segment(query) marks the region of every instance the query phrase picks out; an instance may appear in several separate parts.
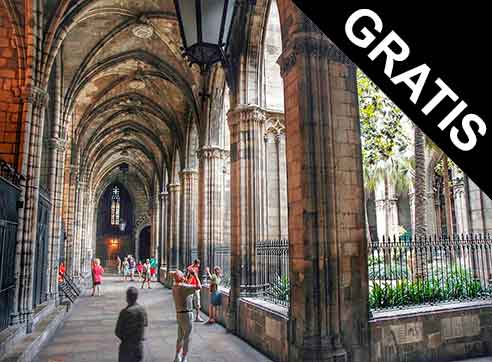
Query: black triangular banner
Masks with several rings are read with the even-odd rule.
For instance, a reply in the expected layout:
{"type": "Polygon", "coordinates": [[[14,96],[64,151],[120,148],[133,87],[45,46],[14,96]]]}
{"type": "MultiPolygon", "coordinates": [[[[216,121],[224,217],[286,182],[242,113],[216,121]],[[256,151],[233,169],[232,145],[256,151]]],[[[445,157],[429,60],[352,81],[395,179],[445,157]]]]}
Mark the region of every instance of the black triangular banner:
{"type": "Polygon", "coordinates": [[[489,31],[486,26],[490,21],[485,7],[473,4],[473,8],[447,8],[445,14],[442,8],[434,9],[412,3],[397,6],[369,5],[360,8],[355,4],[337,5],[327,12],[326,1],[310,1],[292,0],[333,42],[341,50],[388,95],[397,106],[471,178],[488,196],[492,198],[492,183],[488,178],[487,158],[492,156],[492,128],[490,121],[491,95],[484,89],[491,79],[484,40],[489,31]],[[473,24],[465,24],[466,19],[472,20],[473,24]]]}

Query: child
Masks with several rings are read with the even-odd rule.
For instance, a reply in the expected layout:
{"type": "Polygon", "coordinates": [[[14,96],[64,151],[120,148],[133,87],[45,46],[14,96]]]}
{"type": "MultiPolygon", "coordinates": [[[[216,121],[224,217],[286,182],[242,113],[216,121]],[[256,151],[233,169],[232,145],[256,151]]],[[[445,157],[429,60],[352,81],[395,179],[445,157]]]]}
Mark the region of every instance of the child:
{"type": "Polygon", "coordinates": [[[214,269],[214,274],[210,274],[210,270],[208,267],[204,270],[208,275],[210,283],[209,289],[210,293],[209,316],[208,321],[204,324],[212,324],[216,322],[217,314],[217,309],[221,304],[221,296],[218,289],[221,281],[222,272],[220,267],[216,266],[214,269]]]}

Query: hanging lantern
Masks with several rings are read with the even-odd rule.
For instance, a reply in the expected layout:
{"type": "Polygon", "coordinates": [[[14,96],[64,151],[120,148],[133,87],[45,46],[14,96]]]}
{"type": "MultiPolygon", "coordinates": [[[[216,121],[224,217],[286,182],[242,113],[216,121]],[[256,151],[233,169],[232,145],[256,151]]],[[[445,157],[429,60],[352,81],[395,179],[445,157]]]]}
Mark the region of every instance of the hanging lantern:
{"type": "Polygon", "coordinates": [[[229,33],[232,21],[236,0],[174,0],[178,20],[183,44],[184,55],[190,62],[190,64],[198,64],[203,72],[207,70],[213,64],[226,61],[225,51],[229,37],[229,33]]]}

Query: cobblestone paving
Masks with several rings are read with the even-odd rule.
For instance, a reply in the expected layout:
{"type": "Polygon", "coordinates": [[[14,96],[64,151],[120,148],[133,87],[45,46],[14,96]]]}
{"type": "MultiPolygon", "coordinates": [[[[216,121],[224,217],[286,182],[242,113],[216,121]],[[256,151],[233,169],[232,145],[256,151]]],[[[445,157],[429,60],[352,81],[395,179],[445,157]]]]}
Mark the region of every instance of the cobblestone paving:
{"type": "MultiPolygon", "coordinates": [[[[125,289],[133,283],[123,281],[116,277],[106,277],[103,286],[103,295],[99,297],[90,297],[88,290],[73,307],[71,314],[49,343],[40,353],[37,358],[37,362],[92,362],[117,361],[117,354],[119,341],[114,335],[114,329],[119,311],[125,307],[125,289]]],[[[153,290],[139,289],[139,303],[146,307],[149,318],[149,326],[146,331],[145,352],[145,362],[158,362],[173,361],[176,336],[176,326],[174,308],[170,290],[165,289],[158,283],[152,283],[153,290]]],[[[225,329],[218,325],[208,326],[195,322],[189,357],[189,362],[236,362],[251,361],[270,362],[270,360],[258,352],[252,347],[234,335],[226,333],[225,329]]]]}

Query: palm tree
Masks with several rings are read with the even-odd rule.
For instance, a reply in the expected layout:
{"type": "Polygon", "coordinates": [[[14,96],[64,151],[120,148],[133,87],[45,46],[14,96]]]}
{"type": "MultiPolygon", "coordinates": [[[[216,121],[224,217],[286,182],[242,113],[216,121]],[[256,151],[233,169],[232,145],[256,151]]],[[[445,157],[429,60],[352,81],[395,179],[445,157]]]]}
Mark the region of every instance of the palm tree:
{"type": "Polygon", "coordinates": [[[415,165],[415,180],[414,184],[415,200],[415,236],[418,238],[424,237],[426,233],[425,210],[426,203],[425,188],[425,144],[424,135],[420,128],[414,126],[414,143],[415,165]]]}

